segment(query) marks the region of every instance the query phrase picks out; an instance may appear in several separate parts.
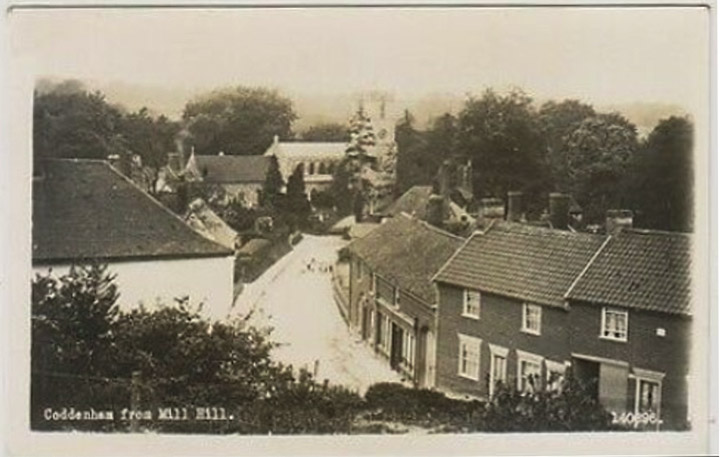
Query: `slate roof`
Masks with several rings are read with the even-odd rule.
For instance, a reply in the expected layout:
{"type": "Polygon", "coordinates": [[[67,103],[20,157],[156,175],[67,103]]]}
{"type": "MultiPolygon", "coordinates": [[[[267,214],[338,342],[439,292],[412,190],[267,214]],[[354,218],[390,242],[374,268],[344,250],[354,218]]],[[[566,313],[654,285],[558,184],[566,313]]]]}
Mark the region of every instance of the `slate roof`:
{"type": "Polygon", "coordinates": [[[460,246],[464,240],[404,214],[401,214],[384,222],[363,238],[351,242],[348,246],[349,251],[363,260],[373,271],[392,283],[430,304],[435,304],[436,296],[431,278],[460,246]]]}
{"type": "Polygon", "coordinates": [[[653,231],[644,231],[632,230],[612,237],[599,253],[568,294],[569,299],[601,304],[625,306],[632,308],[676,314],[691,314],[691,240],[688,234],[653,231]]]}
{"type": "Polygon", "coordinates": [[[476,232],[439,273],[436,277],[437,281],[511,297],[535,303],[565,307],[564,295],[604,241],[605,237],[599,235],[585,234],[505,222],[496,222],[484,233],[476,232]]]}
{"type": "Polygon", "coordinates": [[[261,183],[265,181],[267,171],[270,165],[271,157],[256,155],[249,156],[213,155],[195,155],[194,158],[197,171],[204,182],[219,184],[228,184],[261,183]]]}
{"type": "Polygon", "coordinates": [[[394,216],[403,212],[414,216],[419,219],[425,219],[427,211],[427,206],[429,198],[432,193],[432,186],[414,186],[409,189],[394,202],[383,212],[386,214],[394,216]]]}
{"type": "Polygon", "coordinates": [[[104,161],[90,160],[50,160],[42,163],[43,177],[33,180],[32,249],[33,263],[73,262],[78,260],[99,259],[107,260],[116,259],[179,257],[202,257],[231,255],[232,251],[199,235],[183,221],[139,188],[104,161]]]}

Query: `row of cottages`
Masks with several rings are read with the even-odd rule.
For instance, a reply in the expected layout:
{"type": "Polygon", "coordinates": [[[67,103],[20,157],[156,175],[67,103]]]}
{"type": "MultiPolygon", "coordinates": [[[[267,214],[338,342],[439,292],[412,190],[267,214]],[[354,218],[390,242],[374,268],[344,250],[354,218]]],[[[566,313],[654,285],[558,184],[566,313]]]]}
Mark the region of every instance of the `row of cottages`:
{"type": "Polygon", "coordinates": [[[653,412],[662,419],[664,429],[682,429],[688,425],[688,373],[691,314],[690,297],[690,240],[687,234],[650,231],[627,230],[611,235],[596,235],[497,221],[485,231],[474,233],[435,276],[438,294],[437,388],[445,391],[480,398],[490,398],[499,382],[511,384],[523,391],[558,388],[562,379],[569,374],[591,386],[595,397],[614,414],[653,412]]]}
{"type": "Polygon", "coordinates": [[[461,245],[462,239],[403,213],[380,224],[365,236],[355,240],[348,245],[349,261],[349,303],[348,322],[377,353],[386,358],[392,367],[401,372],[417,386],[432,387],[436,379],[435,354],[437,335],[437,294],[430,279],[461,245]]]}
{"type": "Polygon", "coordinates": [[[282,177],[286,182],[298,166],[302,166],[306,188],[309,195],[314,191],[326,191],[331,187],[335,171],[344,158],[347,146],[347,142],[281,142],[276,135],[273,142],[263,156],[267,159],[272,156],[277,158],[282,177]]]}
{"type": "Polygon", "coordinates": [[[107,264],[110,272],[115,274],[120,295],[119,304],[123,310],[142,303],[150,308],[159,303],[172,304],[176,298],[188,298],[192,304],[204,303],[201,312],[210,319],[223,319],[232,306],[234,257],[233,249],[214,242],[196,232],[184,221],[159,203],[105,161],[70,159],[42,161],[33,171],[32,206],[32,273],[60,275],[67,273],[72,266],[94,263],[107,264]]]}

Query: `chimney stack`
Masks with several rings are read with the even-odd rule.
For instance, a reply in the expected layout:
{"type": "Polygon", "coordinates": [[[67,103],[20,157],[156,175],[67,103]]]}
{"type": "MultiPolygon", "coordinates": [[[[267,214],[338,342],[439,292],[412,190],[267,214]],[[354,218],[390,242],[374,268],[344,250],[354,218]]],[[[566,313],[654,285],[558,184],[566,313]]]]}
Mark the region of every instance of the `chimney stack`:
{"type": "Polygon", "coordinates": [[[549,213],[550,221],[553,227],[553,228],[567,230],[569,223],[569,208],[570,198],[568,194],[554,192],[549,194],[549,213]]]}
{"type": "Polygon", "coordinates": [[[617,235],[623,230],[632,228],[633,224],[633,213],[631,210],[619,209],[612,209],[606,211],[606,233],[612,235],[617,235]]]}
{"type": "Polygon", "coordinates": [[[520,191],[508,191],[508,203],[507,220],[514,222],[520,222],[523,218],[523,193],[520,191]]]}
{"type": "Polygon", "coordinates": [[[436,194],[432,194],[429,198],[427,205],[427,221],[428,223],[437,227],[442,227],[444,222],[446,218],[445,205],[445,199],[441,196],[436,194]]]}

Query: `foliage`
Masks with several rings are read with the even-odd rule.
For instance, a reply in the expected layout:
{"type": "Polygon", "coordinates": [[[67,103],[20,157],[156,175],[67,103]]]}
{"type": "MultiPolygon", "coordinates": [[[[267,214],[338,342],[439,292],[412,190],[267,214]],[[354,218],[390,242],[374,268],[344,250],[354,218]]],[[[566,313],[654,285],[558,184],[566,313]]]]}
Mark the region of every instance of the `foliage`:
{"type": "Polygon", "coordinates": [[[594,108],[577,100],[566,99],[561,102],[549,101],[543,104],[538,111],[539,122],[547,149],[547,155],[546,160],[553,178],[555,190],[563,192],[570,192],[569,167],[565,146],[568,136],[586,119],[596,115],[594,108]]]}
{"type": "Polygon", "coordinates": [[[286,213],[293,215],[297,224],[301,227],[305,226],[312,209],[309,202],[305,187],[303,165],[299,163],[288,180],[286,194],[285,205],[284,209],[286,213]]]}
{"type": "Polygon", "coordinates": [[[487,404],[480,423],[481,430],[496,432],[526,432],[535,431],[540,432],[557,431],[599,431],[620,429],[612,425],[612,417],[598,402],[591,393],[590,386],[581,383],[573,377],[568,377],[563,381],[561,390],[538,390],[534,392],[521,392],[510,386],[498,384],[492,400],[487,404]]]}
{"type": "Polygon", "coordinates": [[[160,431],[224,433],[233,432],[258,433],[317,433],[347,430],[361,398],[346,389],[317,383],[305,372],[296,373],[292,368],[271,361],[270,352],[275,345],[268,340],[268,332],[248,327],[245,320],[211,323],[198,315],[199,308],[190,306],[186,298],[173,305],[150,310],[141,307],[128,312],[118,311],[118,294],[111,275],[101,266],[78,267],[58,278],[49,275],[36,277],[32,286],[32,429],[64,428],[68,429],[125,430],[130,423],[121,421],[119,411],[131,405],[131,396],[140,395],[138,408],[149,410],[159,407],[187,407],[216,405],[225,407],[237,419],[204,424],[197,421],[151,421],[142,426],[160,431]],[[115,411],[115,421],[44,421],[41,413],[47,406],[57,409],[68,406],[115,411]],[[129,380],[138,370],[141,374],[139,382],[133,386],[129,380]]]}
{"type": "Polygon", "coordinates": [[[353,209],[353,191],[351,187],[352,173],[350,159],[346,157],[336,166],[333,177],[330,192],[334,199],[334,203],[340,216],[345,216],[351,214],[353,209]]]}
{"type": "Polygon", "coordinates": [[[306,141],[327,142],[348,142],[350,138],[349,132],[347,126],[337,123],[322,123],[310,127],[302,133],[302,139],[306,141]]]}
{"type": "Polygon", "coordinates": [[[239,86],[215,91],[187,103],[183,114],[183,118],[191,135],[191,140],[198,154],[216,154],[221,151],[230,155],[258,155],[264,153],[276,135],[283,139],[292,138],[292,124],[297,117],[290,99],[284,97],[274,90],[239,86]]]}
{"type": "Polygon", "coordinates": [[[639,225],[649,228],[676,231],[691,232],[693,225],[693,125],[688,118],[671,117],[660,121],[641,146],[634,165],[636,174],[639,178],[633,181],[632,193],[635,197],[635,206],[637,210],[637,221],[639,225]]]}
{"type": "Polygon", "coordinates": [[[636,127],[616,112],[609,114],[600,114],[582,121],[576,129],[566,137],[565,148],[569,173],[567,177],[572,193],[583,208],[585,220],[589,222],[603,222],[607,209],[628,207],[629,201],[627,189],[628,169],[638,148],[636,127]]]}
{"type": "Polygon", "coordinates": [[[466,103],[458,118],[458,151],[461,156],[471,158],[473,167],[473,187],[477,197],[491,196],[504,198],[509,190],[521,190],[528,196],[526,204],[529,208],[546,203],[537,201],[539,196],[549,188],[550,175],[544,159],[543,138],[531,98],[520,91],[513,91],[506,95],[501,95],[487,89],[481,98],[470,98],[466,103]]]}
{"type": "Polygon", "coordinates": [[[35,92],[33,137],[35,159],[48,158],[76,158],[105,160],[112,156],[116,156],[118,169],[148,191],[154,190],[160,168],[165,165],[168,152],[174,149],[174,139],[179,130],[179,125],[163,116],[153,118],[145,107],[134,113],[127,113],[120,107],[111,105],[100,92],[88,92],[78,83],[71,80],[47,87],[41,92],[35,92]],[[133,156],[139,157],[141,162],[134,161],[133,156]]]}

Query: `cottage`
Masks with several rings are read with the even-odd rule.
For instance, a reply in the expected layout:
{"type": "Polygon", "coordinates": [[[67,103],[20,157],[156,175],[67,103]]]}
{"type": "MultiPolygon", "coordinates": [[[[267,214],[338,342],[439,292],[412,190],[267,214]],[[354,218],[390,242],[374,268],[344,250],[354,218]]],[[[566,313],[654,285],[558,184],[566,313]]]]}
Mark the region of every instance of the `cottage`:
{"type": "Polygon", "coordinates": [[[233,251],[198,234],[183,221],[104,161],[88,160],[49,160],[39,163],[33,178],[32,253],[33,272],[42,274],[67,272],[72,265],[98,262],[108,264],[111,272],[115,274],[120,295],[119,304],[126,309],[142,303],[151,307],[159,301],[171,304],[175,298],[188,297],[192,303],[203,303],[202,313],[213,319],[221,319],[227,314],[232,303],[234,258],[233,251]]]}
{"type": "Polygon", "coordinates": [[[460,246],[462,239],[402,213],[384,222],[364,237],[356,240],[347,246],[350,259],[349,284],[349,323],[378,353],[387,358],[393,368],[405,374],[416,385],[424,387],[433,386],[435,378],[435,341],[437,337],[436,313],[437,297],[431,278],[460,246]]]}
{"type": "Polygon", "coordinates": [[[663,428],[684,428],[687,415],[687,345],[689,337],[689,244],[687,235],[627,230],[608,235],[598,235],[496,221],[486,231],[475,233],[434,278],[439,291],[437,385],[442,390],[471,397],[490,398],[500,382],[510,384],[523,391],[558,388],[568,373],[592,386],[598,400],[619,418],[625,413],[654,412],[663,422],[663,428]]]}

